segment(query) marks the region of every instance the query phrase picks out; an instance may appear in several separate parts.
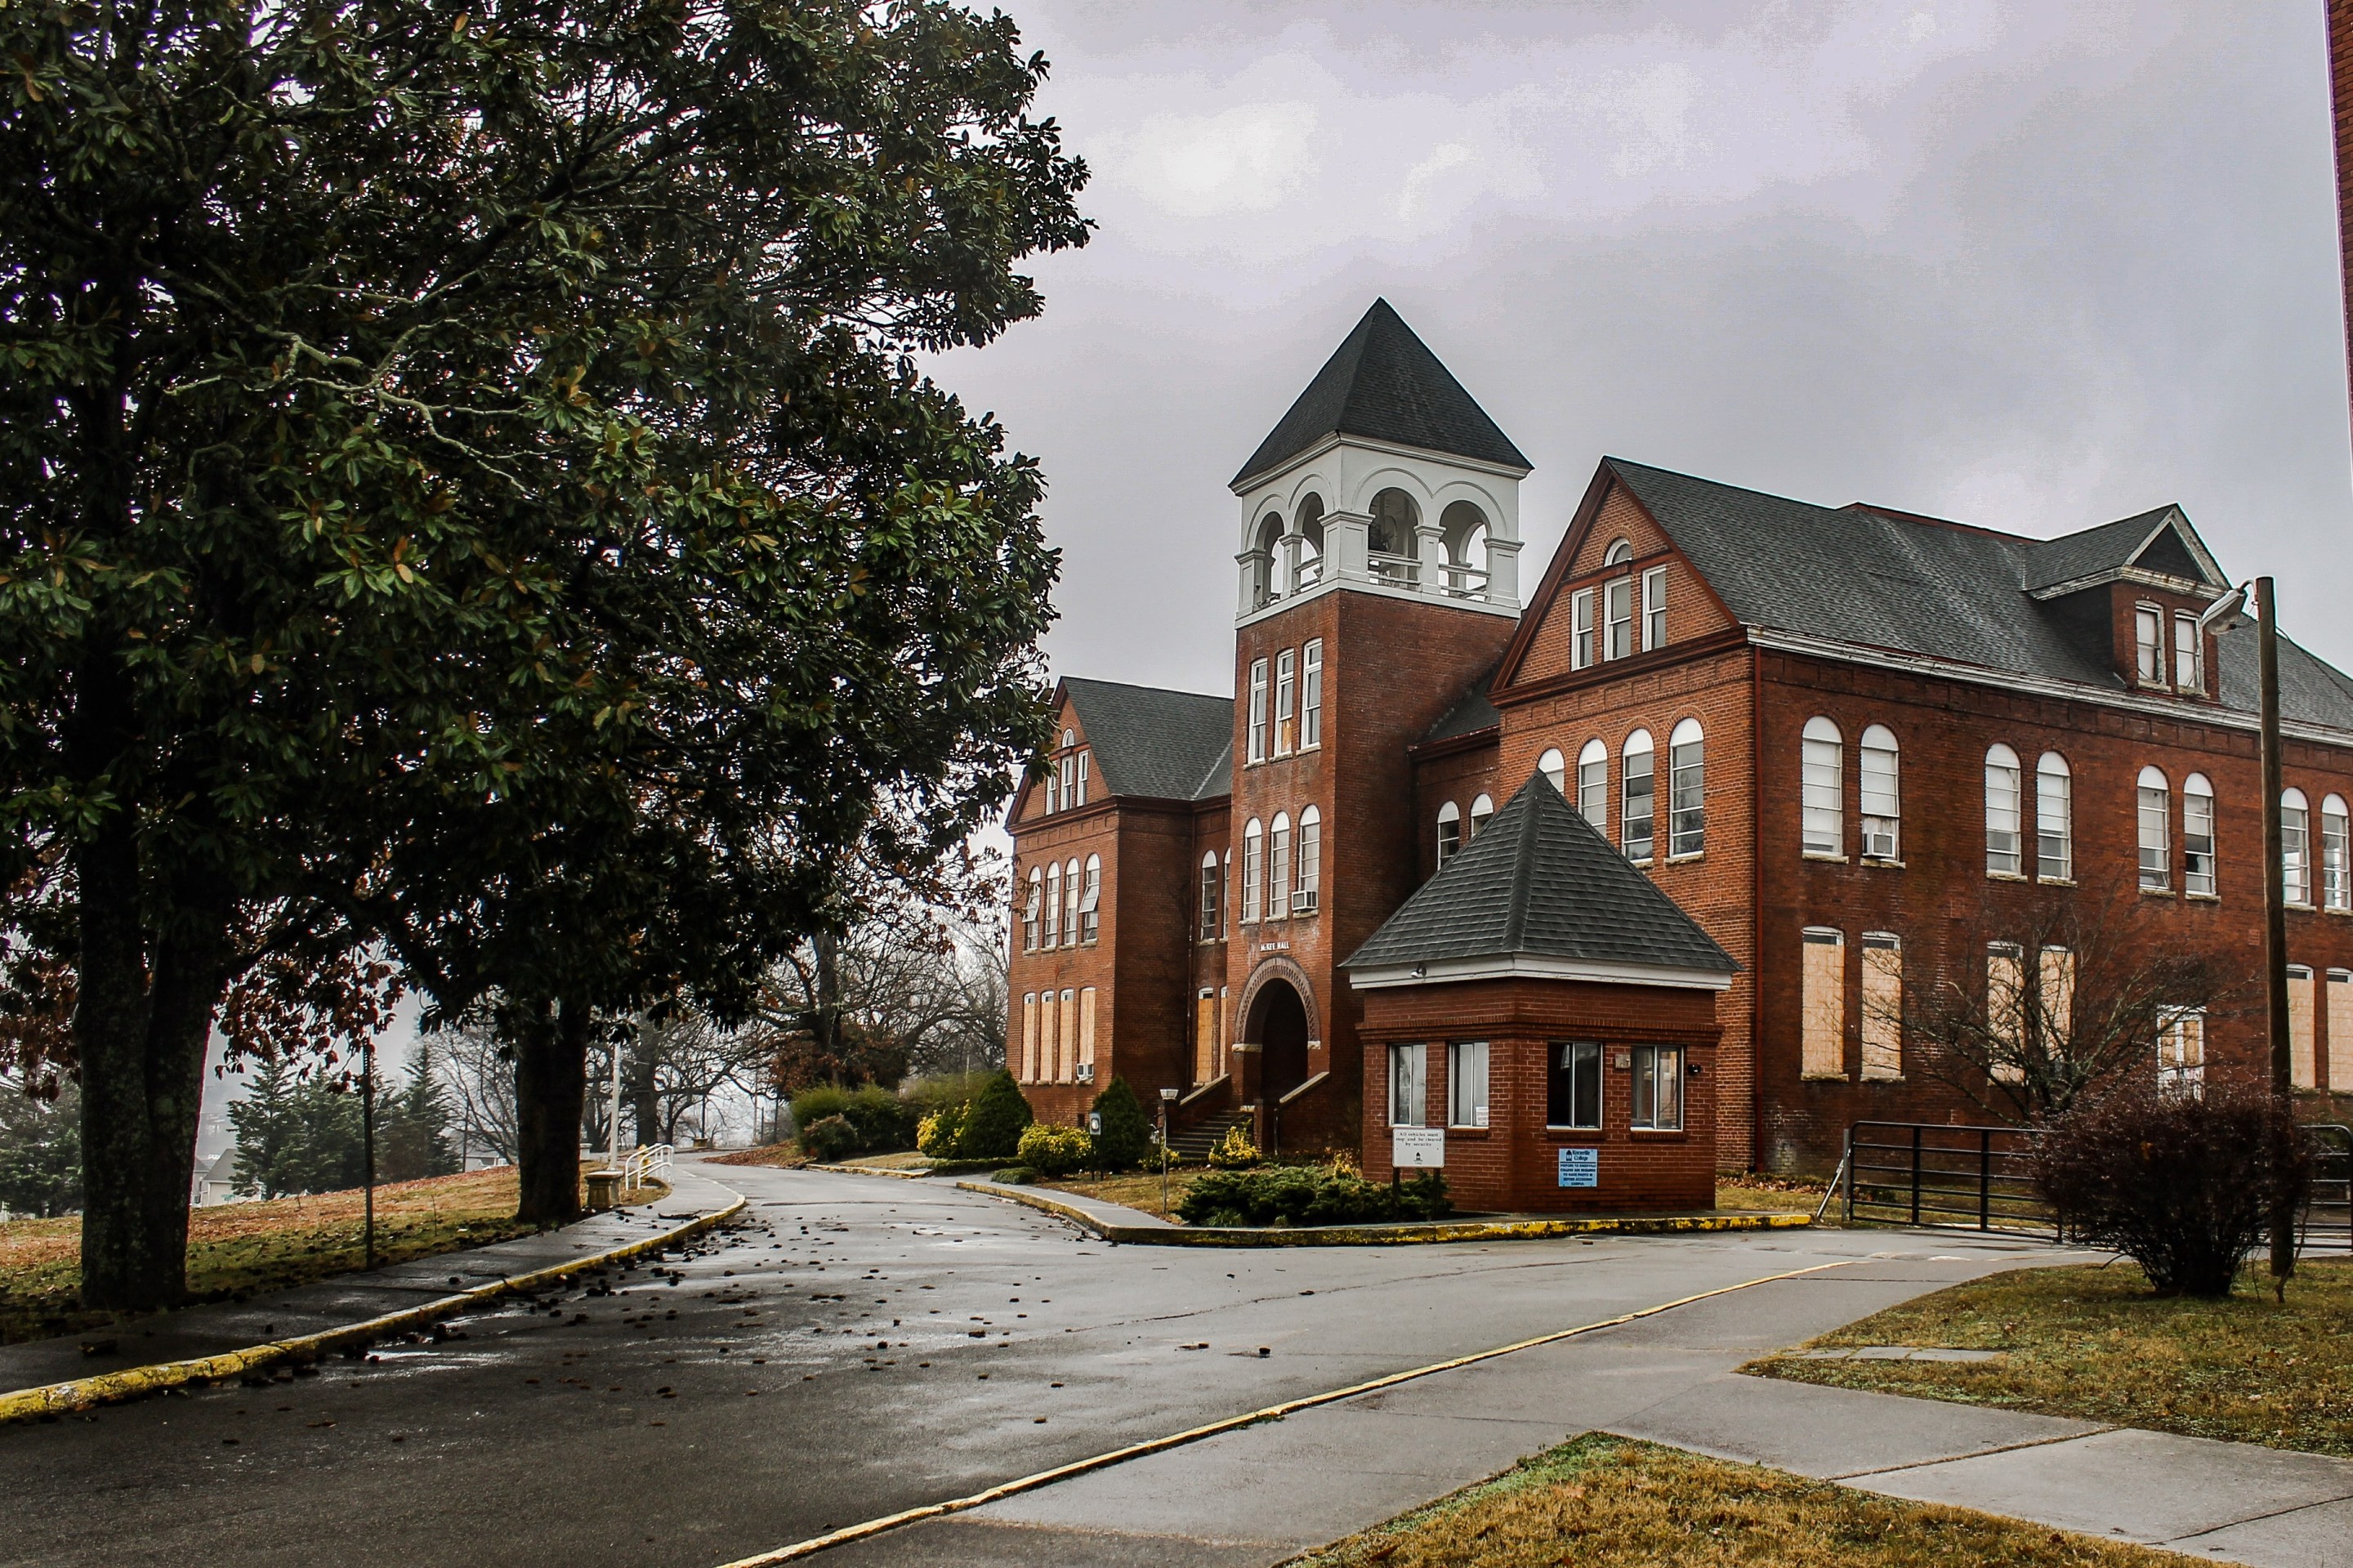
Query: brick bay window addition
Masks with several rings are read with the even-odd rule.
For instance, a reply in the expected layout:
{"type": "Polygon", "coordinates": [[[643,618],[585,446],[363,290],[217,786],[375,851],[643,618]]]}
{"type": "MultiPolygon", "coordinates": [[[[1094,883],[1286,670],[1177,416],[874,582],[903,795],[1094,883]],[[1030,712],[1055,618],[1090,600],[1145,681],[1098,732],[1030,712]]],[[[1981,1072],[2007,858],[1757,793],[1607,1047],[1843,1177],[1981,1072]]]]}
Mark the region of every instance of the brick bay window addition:
{"type": "Polygon", "coordinates": [[[1864,730],[1860,749],[1860,786],[1862,821],[1862,855],[1865,860],[1894,863],[1901,859],[1901,801],[1898,742],[1887,726],[1874,724],[1864,730]]]}
{"type": "Polygon", "coordinates": [[[1800,743],[1801,854],[1811,858],[1843,859],[1842,736],[1838,726],[1826,716],[1816,715],[1805,724],[1800,743]]]}
{"type": "Polygon", "coordinates": [[[1985,826],[1988,876],[2006,878],[2022,878],[2021,804],[2021,764],[2017,753],[2005,745],[1996,744],[1987,752],[1984,775],[1985,826]]]}
{"type": "Polygon", "coordinates": [[[1669,859],[1695,858],[1704,853],[1705,845],[1704,735],[1698,720],[1687,718],[1679,722],[1671,734],[1669,752],[1669,859]]]}
{"type": "Polygon", "coordinates": [[[1622,801],[1621,810],[1621,849],[1627,859],[1636,864],[1648,864],[1653,857],[1655,793],[1653,743],[1648,729],[1638,728],[1625,740],[1621,755],[1622,801]]]}

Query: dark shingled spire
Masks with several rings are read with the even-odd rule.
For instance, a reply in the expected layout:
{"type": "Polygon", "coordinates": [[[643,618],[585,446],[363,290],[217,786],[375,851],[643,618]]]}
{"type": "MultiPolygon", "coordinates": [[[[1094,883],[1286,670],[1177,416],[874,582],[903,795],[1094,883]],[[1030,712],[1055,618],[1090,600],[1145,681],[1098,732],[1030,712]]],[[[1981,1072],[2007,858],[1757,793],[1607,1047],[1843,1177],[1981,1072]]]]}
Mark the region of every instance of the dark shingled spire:
{"type": "Polygon", "coordinates": [[[1386,301],[1377,299],[1232,481],[1232,489],[1278,466],[1332,434],[1352,435],[1527,470],[1529,461],[1386,301]]]}

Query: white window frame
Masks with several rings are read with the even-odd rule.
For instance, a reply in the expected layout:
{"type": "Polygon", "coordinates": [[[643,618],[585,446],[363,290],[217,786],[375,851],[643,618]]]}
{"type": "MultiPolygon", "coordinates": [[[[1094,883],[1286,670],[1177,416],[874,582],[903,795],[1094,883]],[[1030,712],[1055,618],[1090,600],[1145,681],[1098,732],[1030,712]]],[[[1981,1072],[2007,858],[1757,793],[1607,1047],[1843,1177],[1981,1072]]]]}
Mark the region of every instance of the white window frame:
{"type": "Polygon", "coordinates": [[[2023,853],[2024,810],[2021,766],[2016,751],[1999,742],[1987,750],[1984,769],[1986,866],[1988,876],[2022,878],[2025,874],[2023,853]]]}
{"type": "Polygon", "coordinates": [[[1206,852],[1200,869],[1198,920],[1198,940],[1205,942],[1215,941],[1221,933],[1223,893],[1219,857],[1215,851],[1206,852]]]}
{"type": "Polygon", "coordinates": [[[1800,779],[1801,794],[1801,856],[1841,860],[1845,855],[1843,824],[1843,743],[1841,727],[1826,715],[1817,715],[1807,721],[1801,732],[1800,779]]]}
{"type": "Polygon", "coordinates": [[[1060,946],[1061,870],[1059,861],[1050,863],[1046,867],[1044,948],[1050,950],[1060,946]]]}
{"type": "Polygon", "coordinates": [[[1042,868],[1033,865],[1028,880],[1028,895],[1023,916],[1023,949],[1027,952],[1039,951],[1042,906],[1042,868]]]}
{"type": "Polygon", "coordinates": [[[2292,786],[2283,789],[2281,799],[2281,865],[2284,903],[2293,907],[2311,907],[2313,893],[2309,800],[2299,788],[2292,786]]]}
{"type": "Polygon", "coordinates": [[[1301,751],[1315,749],[1321,747],[1323,722],[1324,645],[1320,638],[1305,642],[1302,654],[1299,746],[1301,751]]]}
{"type": "Polygon", "coordinates": [[[1459,853],[1461,846],[1461,820],[1460,809],[1456,803],[1451,800],[1441,804],[1437,816],[1437,840],[1436,863],[1438,869],[1442,869],[1454,855],[1459,853]]]}
{"type": "Polygon", "coordinates": [[[1076,771],[1076,792],[1075,806],[1083,807],[1088,803],[1089,796],[1091,748],[1082,748],[1075,753],[1076,771]]]}
{"type": "Polygon", "coordinates": [[[1668,751],[1668,859],[1675,860],[1700,856],[1705,850],[1705,779],[1704,730],[1698,720],[1687,717],[1678,722],[1671,734],[1668,751]]]}
{"type": "Polygon", "coordinates": [[[1602,586],[1604,621],[1603,659],[1614,661],[1630,657],[1634,651],[1634,579],[1630,576],[1611,580],[1602,586]]]}
{"type": "Polygon", "coordinates": [[[1571,670],[1580,670],[1591,667],[1598,662],[1598,644],[1595,620],[1595,590],[1588,588],[1574,591],[1571,596],[1571,670]]]}
{"type": "Polygon", "coordinates": [[[1388,1047],[1389,1067],[1388,1122],[1393,1127],[1419,1127],[1427,1124],[1427,1048],[1421,1044],[1393,1044],[1388,1047]]]}
{"type": "Polygon", "coordinates": [[[2353,815],[2344,796],[2330,792],[2322,801],[2319,863],[2319,906],[2326,910],[2353,911],[2353,815]]]}
{"type": "Polygon", "coordinates": [[[1641,576],[1643,648],[1646,652],[1664,647],[1668,640],[1666,580],[1667,567],[1662,565],[1646,569],[1641,576]]]}
{"type": "Polygon", "coordinates": [[[1065,920],[1063,946],[1078,946],[1081,940],[1081,905],[1082,897],[1082,870],[1080,862],[1073,856],[1064,867],[1065,885],[1065,920]]]}
{"type": "Polygon", "coordinates": [[[2158,1033],[2158,1082],[2160,1094],[2202,1099],[2203,1086],[2205,1016],[2202,1009],[2170,1009],[2160,1015],[2158,1033]]]}
{"type": "Polygon", "coordinates": [[[1599,737],[1593,737],[1579,750],[1577,804],[1580,812],[1596,831],[1607,838],[1609,834],[1609,747],[1599,737]]]}
{"type": "Polygon", "coordinates": [[[1243,833],[1242,907],[1240,918],[1244,925],[1258,923],[1262,904],[1263,887],[1263,828],[1260,820],[1252,817],[1246,826],[1243,833]]]}
{"type": "Polygon", "coordinates": [[[1563,752],[1558,747],[1549,747],[1542,753],[1537,762],[1536,770],[1566,796],[1567,789],[1567,760],[1563,752]]]}
{"type": "Polygon", "coordinates": [[[1099,939],[1099,910],[1101,895],[1102,864],[1100,854],[1089,854],[1084,868],[1084,887],[1079,908],[1082,922],[1081,943],[1093,946],[1099,939]]]}
{"type": "Polygon", "coordinates": [[[1294,725],[1296,703],[1296,662],[1294,650],[1283,649],[1275,657],[1274,694],[1273,756],[1280,758],[1292,755],[1294,749],[1294,725]]]}
{"type": "Polygon", "coordinates": [[[1547,1128],[1596,1132],[1603,1128],[1607,1082],[1604,1045],[1597,1041],[1557,1041],[1550,1043],[1546,1088],[1547,1128]],[[1563,1122],[1551,1120],[1551,1080],[1553,1074],[1567,1074],[1569,1081],[1568,1113],[1573,1119],[1563,1122]],[[1590,1062],[1590,1120],[1576,1119],[1586,1107],[1578,1106],[1579,1063],[1590,1062]]]}
{"type": "Polygon", "coordinates": [[[2152,766],[2145,766],[2137,777],[2136,805],[2137,887],[2146,893],[2171,892],[2171,789],[2166,774],[2152,766]]]}
{"type": "Polygon", "coordinates": [[[1267,738],[1268,661],[1261,657],[1250,665],[1246,749],[1246,765],[1255,765],[1267,760],[1267,738]]]}
{"type": "Polygon", "coordinates": [[[2172,665],[2175,687],[2182,692],[2203,693],[2202,636],[2197,628],[2197,616],[2187,611],[2176,611],[2173,618],[2173,641],[2172,665]]]}
{"type": "Polygon", "coordinates": [[[2164,611],[2154,604],[2143,602],[2135,605],[2135,669],[2137,683],[2145,686],[2168,686],[2164,611]]]}
{"type": "Polygon", "coordinates": [[[1494,813],[1494,807],[1491,797],[1482,791],[1474,798],[1466,819],[1466,842],[1476,837],[1494,813]]]}
{"type": "Polygon", "coordinates": [[[1633,1077],[1630,1127],[1637,1130],[1671,1132],[1683,1129],[1683,1069],[1685,1048],[1679,1044],[1636,1045],[1632,1050],[1633,1077]]]}
{"type": "Polygon", "coordinates": [[[1292,899],[1292,914],[1296,915],[1314,914],[1319,908],[1322,853],[1320,808],[1312,804],[1303,809],[1298,821],[1295,852],[1296,882],[1292,899]]]}
{"type": "Polygon", "coordinates": [[[1490,1125],[1489,1078],[1490,1052],[1487,1041],[1449,1043],[1448,1047],[1449,1071],[1447,1126],[1459,1128],[1487,1128],[1490,1125]]]}
{"type": "Polygon", "coordinates": [[[1863,859],[1892,863],[1902,859],[1900,746],[1893,731],[1885,725],[1873,724],[1865,728],[1859,741],[1859,803],[1861,821],[1861,853],[1863,859]]]}
{"type": "Polygon", "coordinates": [[[2216,865],[2215,802],[2211,782],[2201,773],[2193,772],[2186,777],[2183,787],[2183,817],[2182,834],[2184,894],[2191,897],[2216,897],[2219,891],[2216,865]]]}
{"type": "Polygon", "coordinates": [[[1657,775],[1655,747],[1649,730],[1639,727],[1630,734],[1620,749],[1620,815],[1621,853],[1634,864],[1648,865],[1656,856],[1657,775]],[[1643,810],[1639,819],[1634,811],[1636,773],[1636,758],[1641,758],[1643,810]],[[1633,831],[1638,821],[1641,827],[1639,853],[1633,831]]]}
{"type": "Polygon", "coordinates": [[[1266,918],[1270,920],[1288,918],[1291,863],[1291,820],[1287,812],[1278,812],[1269,825],[1266,918]]]}
{"type": "Polygon", "coordinates": [[[2035,775],[2035,877],[2042,882],[2068,883],[2073,882],[2072,810],[2072,768],[2063,755],[2046,750],[2038,759],[2035,775]]]}

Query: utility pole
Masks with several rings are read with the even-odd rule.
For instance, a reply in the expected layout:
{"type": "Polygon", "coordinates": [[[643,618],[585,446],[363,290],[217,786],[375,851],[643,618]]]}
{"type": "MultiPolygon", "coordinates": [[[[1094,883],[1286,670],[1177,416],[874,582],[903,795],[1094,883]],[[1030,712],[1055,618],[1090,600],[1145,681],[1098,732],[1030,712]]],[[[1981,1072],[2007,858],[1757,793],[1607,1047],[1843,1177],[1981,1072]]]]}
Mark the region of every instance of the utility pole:
{"type": "MultiPolygon", "coordinates": [[[[2255,579],[2258,627],[2265,918],[2264,958],[2272,1088],[2275,1097],[2285,1106],[2293,1094],[2286,962],[2282,805],[2283,776],[2274,582],[2268,576],[2255,579]]],[[[2295,1268],[2295,1215],[2284,1201],[2276,1203],[2271,1217],[2270,1268],[2278,1295],[2295,1268]]]]}

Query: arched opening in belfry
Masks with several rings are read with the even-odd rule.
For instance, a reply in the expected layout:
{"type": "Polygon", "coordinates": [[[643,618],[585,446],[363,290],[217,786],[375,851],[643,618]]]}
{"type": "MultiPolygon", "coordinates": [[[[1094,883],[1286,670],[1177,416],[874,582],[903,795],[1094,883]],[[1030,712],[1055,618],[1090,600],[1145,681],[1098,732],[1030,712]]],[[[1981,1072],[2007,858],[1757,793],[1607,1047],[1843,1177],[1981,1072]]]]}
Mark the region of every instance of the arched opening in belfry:
{"type": "Polygon", "coordinates": [[[1298,539],[1293,592],[1314,586],[1322,580],[1324,551],[1324,503],[1320,496],[1311,493],[1301,501],[1295,514],[1295,530],[1298,539]]]}
{"type": "Polygon", "coordinates": [[[1304,1003],[1290,982],[1278,979],[1266,981],[1253,1005],[1248,1038],[1261,1047],[1261,1085],[1262,1098],[1271,1104],[1306,1081],[1308,1059],[1308,1024],[1304,1003]]]}
{"type": "Polygon", "coordinates": [[[1374,577],[1410,587],[1414,580],[1419,510],[1412,496],[1403,490],[1393,487],[1377,492],[1372,503],[1367,537],[1368,559],[1374,577]]]}
{"type": "Polygon", "coordinates": [[[1280,513],[1269,511],[1261,520],[1252,536],[1251,552],[1251,587],[1253,606],[1262,606],[1280,597],[1282,543],[1284,533],[1283,521],[1280,513]]]}
{"type": "Polygon", "coordinates": [[[1457,500],[1444,508],[1440,517],[1441,543],[1445,560],[1440,589],[1458,597],[1467,597],[1483,591],[1488,578],[1489,519],[1479,506],[1466,500],[1457,500]]]}

